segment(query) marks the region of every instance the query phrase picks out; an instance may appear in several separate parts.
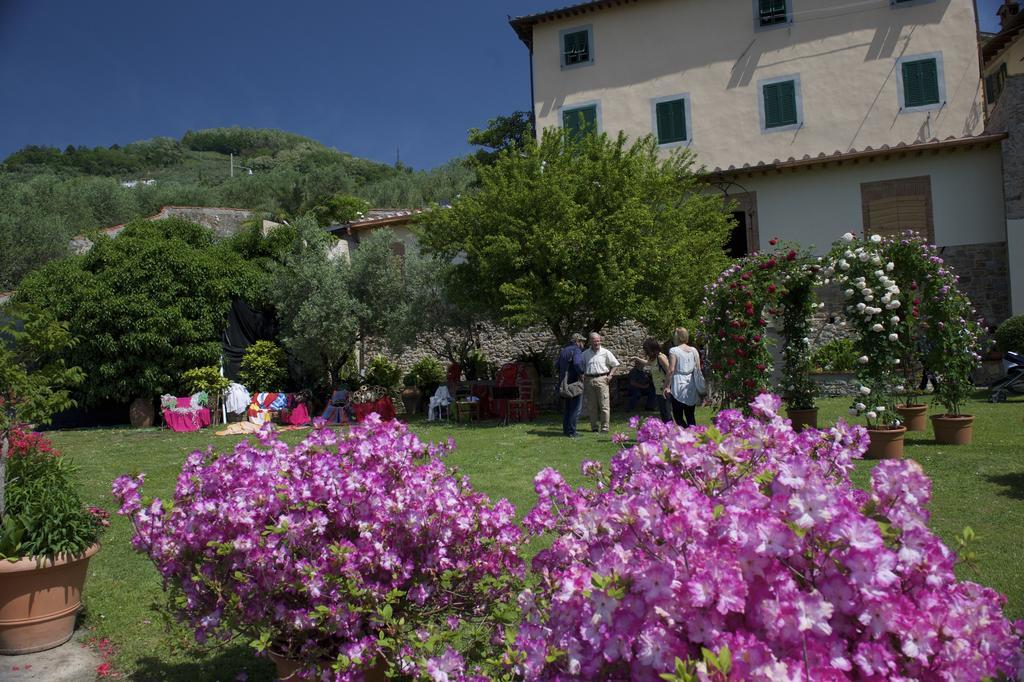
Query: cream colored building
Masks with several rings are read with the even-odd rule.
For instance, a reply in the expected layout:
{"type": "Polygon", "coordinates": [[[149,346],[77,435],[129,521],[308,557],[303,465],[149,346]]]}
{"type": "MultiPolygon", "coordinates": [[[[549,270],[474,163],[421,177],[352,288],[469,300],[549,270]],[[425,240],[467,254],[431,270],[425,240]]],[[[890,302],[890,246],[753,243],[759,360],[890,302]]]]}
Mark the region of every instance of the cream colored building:
{"type": "Polygon", "coordinates": [[[894,234],[908,228],[922,231],[945,250],[985,315],[995,322],[1010,314],[1006,215],[1004,209],[1000,143],[1006,134],[985,132],[985,98],[979,62],[977,24],[973,0],[600,0],[511,20],[511,25],[530,50],[533,108],[538,128],[592,124],[599,130],[637,137],[653,134],[666,152],[679,146],[692,150],[723,197],[734,202],[738,224],[730,248],[737,255],[764,248],[771,236],[797,241],[822,252],[845,231],[894,234]]]}

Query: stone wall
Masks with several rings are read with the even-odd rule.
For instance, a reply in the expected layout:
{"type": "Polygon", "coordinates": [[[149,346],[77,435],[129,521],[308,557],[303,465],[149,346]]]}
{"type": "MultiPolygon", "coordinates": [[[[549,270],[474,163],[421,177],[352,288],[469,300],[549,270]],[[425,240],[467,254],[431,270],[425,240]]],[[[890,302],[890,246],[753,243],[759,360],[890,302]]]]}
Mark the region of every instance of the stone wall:
{"type": "Polygon", "coordinates": [[[997,325],[1010,316],[1010,299],[1009,256],[1006,242],[978,244],[940,247],[940,255],[959,277],[960,288],[970,299],[976,308],[978,316],[983,317],[986,325],[997,325]]]}
{"type": "Polygon", "coordinates": [[[1006,214],[1008,219],[1024,219],[1024,75],[1016,75],[1007,78],[1002,92],[990,116],[988,128],[992,132],[1007,132],[1010,136],[1002,142],[1003,152],[1004,195],[1006,203],[1006,214]]]}
{"type": "MultiPolygon", "coordinates": [[[[535,353],[540,353],[549,358],[554,362],[560,350],[559,344],[546,328],[538,326],[512,333],[497,325],[485,324],[479,328],[476,340],[478,347],[491,362],[499,366],[535,353]]],[[[623,323],[605,328],[602,332],[603,345],[610,350],[621,360],[641,353],[642,342],[648,335],[644,326],[631,320],[623,323]]],[[[423,357],[434,357],[446,363],[428,343],[423,342],[398,354],[392,352],[381,341],[370,341],[363,349],[364,364],[377,354],[383,354],[405,371],[423,357]]]]}
{"type": "Polygon", "coordinates": [[[252,216],[252,211],[245,209],[209,207],[179,206],[164,206],[158,214],[147,219],[158,220],[173,217],[181,218],[208,227],[220,238],[232,235],[241,230],[241,224],[252,216]]]}

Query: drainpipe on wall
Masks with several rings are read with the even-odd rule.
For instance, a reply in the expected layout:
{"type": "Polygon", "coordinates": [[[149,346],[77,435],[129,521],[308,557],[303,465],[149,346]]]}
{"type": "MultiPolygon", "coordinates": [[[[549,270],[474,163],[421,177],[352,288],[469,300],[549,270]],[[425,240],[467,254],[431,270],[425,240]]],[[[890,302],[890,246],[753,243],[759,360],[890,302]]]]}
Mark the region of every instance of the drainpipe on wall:
{"type": "Polygon", "coordinates": [[[534,84],[533,53],[532,41],[528,52],[528,56],[530,64],[529,68],[530,80],[530,94],[531,114],[535,131],[535,136],[539,141],[539,130],[537,124],[537,119],[535,107],[534,84]]]}

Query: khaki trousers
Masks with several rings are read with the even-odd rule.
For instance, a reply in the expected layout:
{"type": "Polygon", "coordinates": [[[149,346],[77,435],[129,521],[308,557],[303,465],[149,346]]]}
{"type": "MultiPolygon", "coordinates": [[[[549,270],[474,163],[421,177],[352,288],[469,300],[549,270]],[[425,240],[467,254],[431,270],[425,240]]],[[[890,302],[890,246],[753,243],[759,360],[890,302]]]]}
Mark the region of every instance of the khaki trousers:
{"type": "Polygon", "coordinates": [[[597,377],[584,377],[584,390],[591,427],[595,431],[599,429],[606,431],[609,429],[610,415],[609,376],[605,375],[597,377]]]}

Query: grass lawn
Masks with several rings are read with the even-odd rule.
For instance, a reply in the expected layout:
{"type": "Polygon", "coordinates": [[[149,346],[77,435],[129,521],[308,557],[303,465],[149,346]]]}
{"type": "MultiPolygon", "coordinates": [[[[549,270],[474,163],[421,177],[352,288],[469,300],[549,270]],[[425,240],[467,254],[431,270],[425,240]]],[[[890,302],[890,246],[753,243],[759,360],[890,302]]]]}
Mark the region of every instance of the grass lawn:
{"type": "MultiPolygon", "coordinates": [[[[995,588],[1009,597],[1006,612],[1010,618],[1024,618],[1024,543],[1021,536],[1024,520],[1024,399],[991,405],[981,395],[964,410],[975,414],[975,444],[961,448],[935,445],[930,432],[907,435],[907,456],[919,461],[933,481],[932,526],[949,545],[965,525],[977,531],[978,567],[961,567],[961,576],[995,588]]],[[[115,652],[112,662],[116,670],[140,680],[233,680],[244,670],[250,680],[273,680],[270,664],[255,658],[240,639],[213,649],[195,646],[187,629],[168,624],[157,608],[165,601],[156,569],[129,546],[130,523],[114,516],[102,550],[92,561],[85,593],[84,625],[98,638],[110,638],[115,652]]],[[[474,486],[495,498],[507,497],[523,515],[535,501],[531,479],[543,466],[559,468],[571,483],[580,483],[579,464],[586,459],[608,459],[616,448],[606,433],[599,436],[584,430],[576,442],[560,436],[560,416],[551,414],[531,423],[502,427],[487,422],[470,425],[413,423],[413,428],[423,439],[437,441],[454,435],[458,447],[448,461],[471,478],[474,486]]],[[[208,446],[229,449],[238,437],[216,437],[208,433],[176,434],[160,429],[133,430],[121,428],[64,431],[51,434],[56,445],[79,464],[86,502],[115,510],[109,484],[118,474],[142,471],[147,473],[146,494],[169,497],[182,460],[189,451],[208,446]]],[[[832,399],[820,403],[820,425],[846,415],[847,399],[832,399]]],[[[872,462],[861,462],[854,475],[859,486],[868,484],[872,462]]],[[[613,430],[627,430],[627,414],[613,415],[613,430]]],[[[704,407],[696,413],[699,423],[708,423],[712,413],[704,407]]],[[[285,434],[291,443],[302,439],[302,431],[285,434]]]]}

